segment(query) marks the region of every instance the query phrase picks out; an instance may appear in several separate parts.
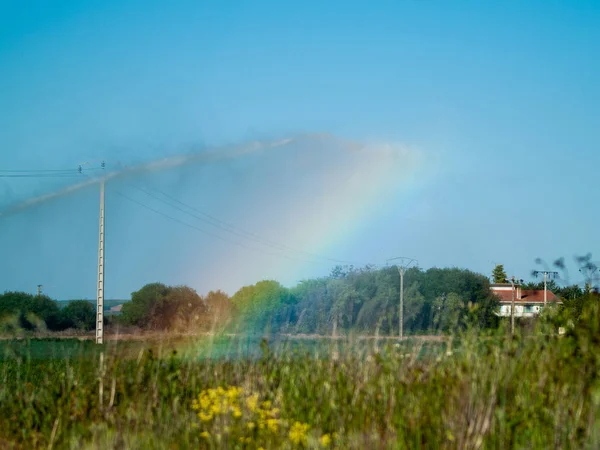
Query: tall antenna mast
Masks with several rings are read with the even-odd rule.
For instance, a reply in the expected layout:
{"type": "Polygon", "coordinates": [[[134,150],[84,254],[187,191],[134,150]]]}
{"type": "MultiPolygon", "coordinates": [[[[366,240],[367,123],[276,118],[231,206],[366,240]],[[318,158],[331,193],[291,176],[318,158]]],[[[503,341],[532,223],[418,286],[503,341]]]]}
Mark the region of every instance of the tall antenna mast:
{"type": "Polygon", "coordinates": [[[414,263],[418,263],[415,259],[404,257],[395,257],[387,260],[386,263],[390,261],[398,261],[396,265],[398,269],[400,277],[400,294],[399,317],[399,337],[402,341],[403,337],[403,308],[404,286],[404,277],[405,271],[414,263]]]}

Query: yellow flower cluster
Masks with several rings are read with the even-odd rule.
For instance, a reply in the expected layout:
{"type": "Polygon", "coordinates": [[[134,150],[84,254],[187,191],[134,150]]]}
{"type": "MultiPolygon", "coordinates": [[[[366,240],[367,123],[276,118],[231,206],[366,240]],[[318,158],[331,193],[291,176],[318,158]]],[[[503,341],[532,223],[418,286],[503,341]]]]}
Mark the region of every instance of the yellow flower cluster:
{"type": "Polygon", "coordinates": [[[273,433],[278,431],[280,424],[280,419],[278,418],[279,412],[279,408],[273,408],[270,401],[264,401],[258,406],[258,397],[252,397],[250,402],[249,409],[258,416],[258,427],[260,431],[266,429],[273,433]]]}
{"type": "Polygon", "coordinates": [[[326,448],[327,447],[331,444],[331,436],[328,434],[324,434],[320,439],[321,446],[326,448]]]}
{"type": "Polygon", "coordinates": [[[239,399],[243,391],[240,387],[231,386],[226,389],[219,387],[215,389],[209,389],[202,391],[198,398],[193,401],[192,407],[202,422],[210,422],[215,416],[231,414],[234,418],[238,418],[242,417],[242,411],[240,406],[239,399]]]}
{"type": "MultiPolygon", "coordinates": [[[[282,420],[279,416],[281,411],[269,401],[261,401],[258,393],[245,393],[241,387],[229,386],[203,390],[193,402],[192,407],[203,424],[202,428],[209,427],[200,434],[205,439],[213,439],[208,430],[215,433],[215,438],[220,439],[221,433],[237,435],[237,441],[242,444],[250,444],[254,441],[256,445],[263,439],[281,432],[288,432],[289,441],[296,446],[307,446],[308,436],[310,428],[309,424],[296,421],[289,428],[289,422],[282,420]],[[216,417],[229,420],[215,422],[216,417]]],[[[325,434],[319,438],[320,447],[327,448],[337,439],[336,432],[332,435],[325,434]]]]}
{"type": "Polygon", "coordinates": [[[192,406],[201,422],[209,423],[218,416],[239,419],[245,416],[250,420],[245,424],[248,431],[253,433],[256,428],[259,430],[266,430],[272,433],[277,433],[281,425],[281,421],[278,416],[280,411],[279,408],[272,407],[271,401],[266,401],[260,402],[259,394],[255,393],[245,394],[241,387],[230,386],[225,388],[221,387],[203,390],[198,397],[193,401],[192,406]]]}
{"type": "Polygon", "coordinates": [[[310,427],[308,424],[296,421],[292,426],[289,432],[289,437],[291,442],[295,444],[305,444],[307,439],[307,433],[310,427]]]}

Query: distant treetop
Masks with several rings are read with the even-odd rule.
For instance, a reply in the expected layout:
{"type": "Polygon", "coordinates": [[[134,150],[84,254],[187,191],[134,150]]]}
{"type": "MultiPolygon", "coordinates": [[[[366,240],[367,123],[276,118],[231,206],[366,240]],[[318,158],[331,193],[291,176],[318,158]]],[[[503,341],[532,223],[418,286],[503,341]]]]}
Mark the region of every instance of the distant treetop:
{"type": "Polygon", "coordinates": [[[494,269],[492,273],[493,281],[495,283],[507,283],[507,276],[503,265],[501,264],[497,264],[494,269]]]}

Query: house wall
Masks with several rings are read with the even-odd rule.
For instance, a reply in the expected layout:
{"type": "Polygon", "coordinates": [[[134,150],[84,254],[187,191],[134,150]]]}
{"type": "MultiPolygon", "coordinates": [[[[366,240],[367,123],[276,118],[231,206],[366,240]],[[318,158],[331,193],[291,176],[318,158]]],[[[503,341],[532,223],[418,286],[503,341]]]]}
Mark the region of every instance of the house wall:
{"type": "MultiPolygon", "coordinates": [[[[523,305],[519,304],[515,306],[515,311],[514,313],[515,317],[532,317],[539,314],[543,308],[543,305],[531,304],[527,304],[523,305]]],[[[511,317],[511,304],[501,304],[500,309],[499,316],[504,317],[511,317]]]]}

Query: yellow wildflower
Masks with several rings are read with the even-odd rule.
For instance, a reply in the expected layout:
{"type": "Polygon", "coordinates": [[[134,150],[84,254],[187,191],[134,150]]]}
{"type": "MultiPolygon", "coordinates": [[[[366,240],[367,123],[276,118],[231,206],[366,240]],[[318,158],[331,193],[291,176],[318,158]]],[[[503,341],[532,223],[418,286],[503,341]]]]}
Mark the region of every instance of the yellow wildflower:
{"type": "Polygon", "coordinates": [[[307,438],[306,436],[310,425],[297,422],[296,421],[291,428],[289,433],[289,437],[292,442],[296,444],[305,443],[307,438]]]}
{"type": "Polygon", "coordinates": [[[331,442],[331,438],[329,434],[325,434],[320,438],[320,442],[322,447],[327,447],[329,446],[331,442]]]}
{"type": "Polygon", "coordinates": [[[240,408],[237,406],[233,407],[232,408],[233,412],[233,416],[236,418],[238,418],[242,417],[242,413],[240,408]]]}
{"type": "Polygon", "coordinates": [[[242,388],[232,387],[230,387],[227,392],[227,397],[230,402],[235,402],[237,399],[243,392],[242,388]]]}
{"type": "Polygon", "coordinates": [[[210,406],[211,402],[208,396],[204,395],[202,395],[197,403],[197,405],[203,409],[208,409],[210,406]]]}
{"type": "Polygon", "coordinates": [[[266,422],[266,424],[268,428],[271,432],[276,433],[278,429],[279,422],[278,419],[267,419],[266,422]]]}
{"type": "Polygon", "coordinates": [[[248,408],[251,412],[256,412],[258,405],[258,398],[259,398],[258,394],[253,394],[246,399],[246,404],[248,408]]]}
{"type": "Polygon", "coordinates": [[[222,410],[220,405],[217,403],[216,403],[211,406],[211,410],[212,414],[217,415],[221,414],[222,410]]]}
{"type": "Polygon", "coordinates": [[[213,419],[213,414],[209,412],[210,413],[206,413],[202,411],[198,414],[198,416],[202,422],[207,422],[213,419]]]}
{"type": "Polygon", "coordinates": [[[207,431],[205,431],[201,433],[201,437],[206,438],[204,439],[208,439],[210,436],[210,435],[207,431]]]}
{"type": "Polygon", "coordinates": [[[267,410],[271,408],[271,402],[269,401],[265,401],[263,402],[262,403],[262,409],[263,407],[266,411],[267,410]]]}
{"type": "Polygon", "coordinates": [[[254,422],[249,422],[247,423],[247,427],[249,430],[253,430],[256,426],[254,422]]]}

